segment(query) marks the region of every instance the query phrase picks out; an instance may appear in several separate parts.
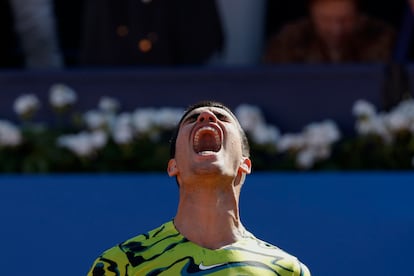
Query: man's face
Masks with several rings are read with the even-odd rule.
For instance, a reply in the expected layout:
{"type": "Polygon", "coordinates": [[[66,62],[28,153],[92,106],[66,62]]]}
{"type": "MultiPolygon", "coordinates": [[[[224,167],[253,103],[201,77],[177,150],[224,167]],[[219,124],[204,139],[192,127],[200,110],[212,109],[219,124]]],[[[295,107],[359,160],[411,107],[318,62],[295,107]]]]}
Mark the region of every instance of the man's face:
{"type": "MultiPolygon", "coordinates": [[[[249,158],[242,156],[242,140],[240,132],[240,126],[238,122],[232,115],[222,108],[216,107],[201,107],[193,110],[183,119],[177,136],[175,157],[169,164],[169,175],[176,175],[179,180],[196,175],[211,175],[235,177],[241,170],[246,169],[244,161],[249,158]]],[[[250,163],[248,163],[248,170],[250,170],[250,163]]]]}
{"type": "Polygon", "coordinates": [[[351,36],[355,29],[357,14],[357,8],[352,1],[335,0],[337,1],[326,1],[316,2],[311,6],[310,13],[317,33],[326,44],[330,47],[340,47],[342,43],[346,43],[347,39],[351,36]]]}

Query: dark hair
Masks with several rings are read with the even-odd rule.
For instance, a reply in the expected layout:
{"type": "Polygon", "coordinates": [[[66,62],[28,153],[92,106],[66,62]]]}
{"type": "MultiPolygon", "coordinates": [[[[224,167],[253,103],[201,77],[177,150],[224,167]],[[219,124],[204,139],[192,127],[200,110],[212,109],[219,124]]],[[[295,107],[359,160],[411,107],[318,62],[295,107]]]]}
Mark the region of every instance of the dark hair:
{"type": "MultiPolygon", "coordinates": [[[[220,108],[226,111],[238,122],[238,120],[237,118],[229,108],[222,103],[215,101],[207,100],[205,101],[201,101],[191,105],[186,109],[179,122],[175,128],[172,134],[170,141],[170,158],[174,158],[176,150],[176,141],[181,124],[184,118],[193,110],[202,107],[215,107],[220,108]]],[[[250,155],[250,148],[249,144],[248,139],[245,132],[242,128],[239,123],[238,123],[241,137],[242,139],[242,154],[247,157],[251,156],[250,155]]]]}

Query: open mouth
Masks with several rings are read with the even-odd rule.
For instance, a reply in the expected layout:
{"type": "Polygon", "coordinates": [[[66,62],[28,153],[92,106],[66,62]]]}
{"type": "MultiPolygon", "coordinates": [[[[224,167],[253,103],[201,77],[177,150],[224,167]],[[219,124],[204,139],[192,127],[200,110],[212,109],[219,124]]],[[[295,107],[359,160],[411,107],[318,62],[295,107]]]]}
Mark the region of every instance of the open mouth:
{"type": "Polygon", "coordinates": [[[197,130],[195,134],[194,133],[193,143],[193,147],[194,151],[198,154],[217,152],[221,149],[221,140],[220,135],[217,129],[209,126],[205,126],[197,130]]]}

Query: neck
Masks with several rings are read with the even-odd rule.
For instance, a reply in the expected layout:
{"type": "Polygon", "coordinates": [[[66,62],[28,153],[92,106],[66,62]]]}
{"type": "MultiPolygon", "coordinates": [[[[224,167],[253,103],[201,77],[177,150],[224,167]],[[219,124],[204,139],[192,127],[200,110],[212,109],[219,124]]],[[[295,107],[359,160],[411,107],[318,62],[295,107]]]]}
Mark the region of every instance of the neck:
{"type": "Polygon", "coordinates": [[[180,199],[176,216],[174,220],[175,228],[184,236],[191,241],[205,248],[216,249],[235,242],[243,236],[245,230],[240,220],[238,203],[239,199],[239,187],[220,187],[199,185],[195,187],[192,185],[190,189],[180,186],[180,199]]]}

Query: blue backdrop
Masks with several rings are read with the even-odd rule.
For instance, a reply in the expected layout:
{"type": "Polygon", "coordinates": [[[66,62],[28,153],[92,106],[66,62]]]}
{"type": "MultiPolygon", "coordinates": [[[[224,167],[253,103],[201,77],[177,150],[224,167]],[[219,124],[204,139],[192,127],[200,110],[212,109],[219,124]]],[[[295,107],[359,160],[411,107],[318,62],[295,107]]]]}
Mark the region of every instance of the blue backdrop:
{"type": "MultiPolygon", "coordinates": [[[[245,226],[257,236],[274,244],[297,256],[308,265],[314,276],[377,275],[410,275],[410,265],[414,256],[413,250],[414,246],[414,173],[377,173],[254,173],[248,177],[242,192],[241,215],[245,226]]],[[[44,175],[28,176],[0,175],[0,242],[1,246],[0,269],[2,275],[85,275],[93,261],[102,251],[125,239],[158,226],[174,216],[178,197],[175,180],[163,174],[106,175],[44,175]]]]}
{"type": "Polygon", "coordinates": [[[79,96],[74,110],[83,112],[95,108],[103,95],[113,97],[120,101],[123,111],[132,111],[139,107],[178,107],[183,108],[200,100],[212,99],[220,101],[233,108],[246,103],[257,106],[263,111],[267,122],[276,126],[283,132],[300,131],[306,124],[327,119],[333,119],[344,134],[353,132],[355,119],[352,113],[353,104],[360,99],[364,99],[374,104],[380,111],[383,103],[384,65],[380,64],[305,64],[291,64],[280,66],[243,67],[191,67],[169,68],[129,68],[84,70],[42,71],[0,71],[0,89],[8,93],[0,93],[0,118],[21,122],[13,109],[14,100],[21,94],[34,93],[43,104],[33,120],[40,122],[51,122],[57,115],[47,104],[51,85],[62,82],[73,88],[79,96]]]}

